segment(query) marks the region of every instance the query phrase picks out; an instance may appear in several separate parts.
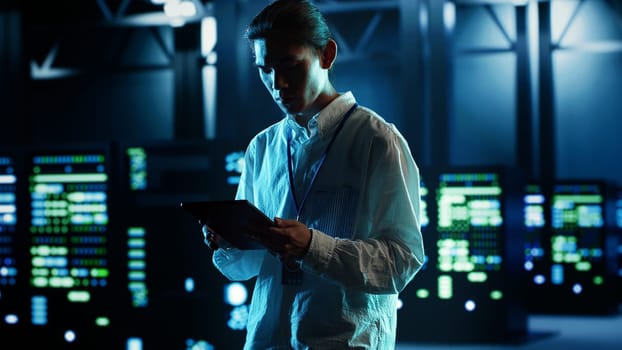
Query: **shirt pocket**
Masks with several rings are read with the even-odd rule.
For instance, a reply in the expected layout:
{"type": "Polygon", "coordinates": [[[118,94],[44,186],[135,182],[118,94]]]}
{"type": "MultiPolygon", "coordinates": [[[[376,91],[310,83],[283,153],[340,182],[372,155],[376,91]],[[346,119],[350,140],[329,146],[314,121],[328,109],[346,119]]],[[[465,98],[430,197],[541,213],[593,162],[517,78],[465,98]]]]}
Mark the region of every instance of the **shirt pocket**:
{"type": "Polygon", "coordinates": [[[350,187],[341,187],[335,190],[322,189],[318,190],[313,193],[313,201],[309,203],[312,208],[308,213],[309,223],[310,227],[321,231],[335,238],[352,238],[355,215],[358,205],[358,199],[359,195],[358,191],[350,187]]]}

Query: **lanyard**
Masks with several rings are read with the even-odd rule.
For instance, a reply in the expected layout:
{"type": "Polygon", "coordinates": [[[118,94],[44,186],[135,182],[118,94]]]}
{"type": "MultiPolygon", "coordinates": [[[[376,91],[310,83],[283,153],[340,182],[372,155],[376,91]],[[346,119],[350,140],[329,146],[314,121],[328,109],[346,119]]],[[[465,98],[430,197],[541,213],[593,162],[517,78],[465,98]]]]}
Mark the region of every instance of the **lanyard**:
{"type": "Polygon", "coordinates": [[[292,138],[291,133],[288,133],[287,144],[287,151],[288,167],[290,190],[296,207],[297,215],[297,220],[300,216],[302,208],[319,172],[320,172],[328,153],[337,136],[343,127],[346,121],[358,105],[355,103],[346,113],[340,122],[330,141],[322,155],[319,161],[319,164],[310,184],[305,193],[300,204],[297,199],[294,181],[291,148],[291,140],[292,138]]]}

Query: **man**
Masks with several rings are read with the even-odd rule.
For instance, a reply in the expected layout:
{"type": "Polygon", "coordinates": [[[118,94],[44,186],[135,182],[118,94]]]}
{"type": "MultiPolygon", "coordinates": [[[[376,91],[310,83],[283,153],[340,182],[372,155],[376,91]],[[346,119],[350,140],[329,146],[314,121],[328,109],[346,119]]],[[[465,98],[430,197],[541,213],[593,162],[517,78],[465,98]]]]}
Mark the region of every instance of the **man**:
{"type": "Polygon", "coordinates": [[[323,17],[311,2],[304,0],[277,0],[265,8],[253,19],[246,32],[262,82],[284,114],[284,118],[262,131],[250,141],[245,157],[245,167],[235,198],[249,200],[276,222],[269,232],[280,236],[282,241],[256,237],[266,246],[267,250],[240,250],[233,248],[216,233],[203,226],[206,243],[214,249],[213,264],[230,280],[256,279],[250,310],[245,349],[393,349],[395,344],[398,293],[412,280],[424,260],[420,223],[419,171],[406,142],[398,130],[371,110],[358,105],[351,92],[337,93],[328,76],[337,56],[337,46],[323,17]]]}

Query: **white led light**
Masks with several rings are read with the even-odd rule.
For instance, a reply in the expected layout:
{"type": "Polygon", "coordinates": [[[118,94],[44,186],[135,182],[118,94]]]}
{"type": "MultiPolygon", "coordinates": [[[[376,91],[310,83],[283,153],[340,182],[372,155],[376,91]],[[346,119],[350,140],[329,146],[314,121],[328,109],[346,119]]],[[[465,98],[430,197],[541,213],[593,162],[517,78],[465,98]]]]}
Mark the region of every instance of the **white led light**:
{"type": "Polygon", "coordinates": [[[466,301],[464,306],[466,311],[470,312],[474,311],[476,307],[476,303],[474,301],[470,300],[466,301]]]}
{"type": "Polygon", "coordinates": [[[75,332],[71,330],[67,330],[64,335],[65,340],[70,343],[74,342],[76,340],[76,336],[75,332]]]}
{"type": "Polygon", "coordinates": [[[448,2],[444,4],[443,11],[443,16],[445,27],[445,29],[449,32],[453,31],[454,25],[455,27],[456,17],[456,8],[455,4],[451,2],[448,2]]]}
{"type": "Polygon", "coordinates": [[[17,324],[19,319],[17,315],[13,314],[9,314],[5,316],[5,323],[10,324],[17,324]]]}
{"type": "Polygon", "coordinates": [[[535,284],[540,285],[544,284],[546,281],[546,277],[540,274],[535,276],[534,276],[533,280],[535,284]]]}
{"type": "Polygon", "coordinates": [[[187,292],[193,292],[195,288],[195,283],[193,278],[187,277],[189,278],[186,278],[184,283],[184,287],[187,292]]]}
{"type": "Polygon", "coordinates": [[[164,6],[164,11],[167,16],[171,18],[182,17],[194,17],[197,13],[197,9],[193,1],[175,1],[168,1],[164,6]]]}
{"type": "Polygon", "coordinates": [[[248,297],[248,292],[246,287],[242,283],[237,282],[229,284],[225,288],[225,302],[230,305],[235,306],[239,306],[243,304],[247,301],[248,297]]]}
{"type": "Polygon", "coordinates": [[[217,23],[215,17],[211,16],[201,19],[201,51],[203,57],[207,57],[214,49],[216,45],[217,41],[217,23]]]}

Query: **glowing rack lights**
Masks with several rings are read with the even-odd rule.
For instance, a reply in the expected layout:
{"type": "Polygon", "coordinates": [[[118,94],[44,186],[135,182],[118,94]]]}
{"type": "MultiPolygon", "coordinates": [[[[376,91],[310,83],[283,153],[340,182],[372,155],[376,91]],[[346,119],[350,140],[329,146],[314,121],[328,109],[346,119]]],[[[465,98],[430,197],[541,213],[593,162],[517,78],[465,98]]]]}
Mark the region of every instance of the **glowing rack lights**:
{"type": "Polygon", "coordinates": [[[127,243],[128,247],[128,288],[132,296],[132,305],[135,307],[140,308],[148,306],[148,290],[146,280],[146,230],[142,227],[130,227],[127,231],[128,239],[127,243]]]}
{"type": "MultiPolygon", "coordinates": [[[[593,263],[603,260],[603,250],[593,238],[585,239],[590,236],[601,234],[600,230],[604,225],[604,218],[602,205],[604,201],[598,185],[580,185],[567,184],[556,186],[554,190],[552,209],[552,227],[554,232],[551,236],[551,252],[552,262],[550,275],[552,284],[559,285],[566,283],[567,268],[572,268],[578,273],[593,273],[593,263]]],[[[598,286],[604,283],[604,277],[597,274],[591,277],[591,283],[598,286]]],[[[582,283],[573,283],[572,288],[573,293],[580,294],[583,289],[582,283]]]]}
{"type": "MultiPolygon", "coordinates": [[[[565,279],[564,265],[573,266],[577,272],[589,272],[593,269],[592,262],[603,260],[603,248],[598,246],[586,246],[582,238],[592,229],[598,229],[604,227],[604,218],[602,206],[604,199],[597,186],[585,185],[558,185],[553,197],[552,214],[552,226],[555,233],[551,237],[551,255],[553,264],[551,268],[551,281],[555,284],[563,284],[565,279]]],[[[602,284],[602,276],[596,276],[592,282],[597,285],[602,284]]]]}
{"type": "Polygon", "coordinates": [[[525,249],[524,253],[526,258],[525,267],[527,271],[533,270],[534,266],[534,260],[540,260],[544,259],[545,251],[542,240],[542,230],[545,226],[546,222],[545,211],[546,200],[544,195],[538,185],[527,185],[525,194],[523,198],[523,222],[526,229],[525,244],[525,249]]]}
{"type": "MultiPolygon", "coordinates": [[[[440,237],[437,243],[438,255],[438,269],[445,272],[465,272],[489,270],[499,270],[502,259],[498,249],[498,229],[503,223],[500,198],[502,191],[496,174],[475,173],[473,174],[445,174],[441,176],[441,181],[437,192],[438,212],[438,228],[440,237]]],[[[485,280],[485,278],[475,277],[475,280],[485,280]]]]}
{"type": "MultiPolygon", "coordinates": [[[[107,239],[105,235],[108,223],[107,186],[108,176],[105,171],[105,156],[98,154],[74,154],[70,155],[40,156],[33,157],[33,169],[30,177],[31,213],[30,230],[31,234],[31,285],[40,288],[85,288],[106,286],[109,273],[107,266],[107,239]]],[[[72,290],[67,297],[74,302],[87,302],[91,299],[87,292],[72,290]]]]}
{"type": "MultiPolygon", "coordinates": [[[[481,284],[487,282],[491,271],[499,271],[502,260],[498,247],[500,234],[499,230],[503,223],[501,203],[502,190],[499,184],[498,175],[491,173],[455,173],[441,175],[439,185],[436,191],[436,200],[438,212],[437,229],[439,234],[436,244],[438,255],[437,268],[440,275],[436,278],[437,286],[437,297],[441,300],[449,300],[454,298],[454,285],[456,276],[452,273],[465,274],[467,282],[481,284]]],[[[493,288],[489,293],[490,300],[501,300],[504,292],[493,288]]],[[[415,293],[419,299],[428,299],[431,294],[429,289],[421,288],[415,293]]],[[[422,198],[429,197],[429,190],[422,185],[422,198]]],[[[470,305],[465,304],[465,311],[474,311],[476,304],[470,305]]]]}
{"type": "Polygon", "coordinates": [[[13,238],[17,221],[16,193],[15,195],[17,178],[13,172],[13,162],[11,158],[7,157],[0,157],[0,286],[5,285],[14,285],[16,281],[18,269],[17,269],[13,246],[14,242],[13,238]]]}
{"type": "Polygon", "coordinates": [[[143,190],[147,189],[147,154],[144,148],[140,147],[132,147],[125,150],[128,157],[129,165],[129,186],[132,191],[143,190]]]}

